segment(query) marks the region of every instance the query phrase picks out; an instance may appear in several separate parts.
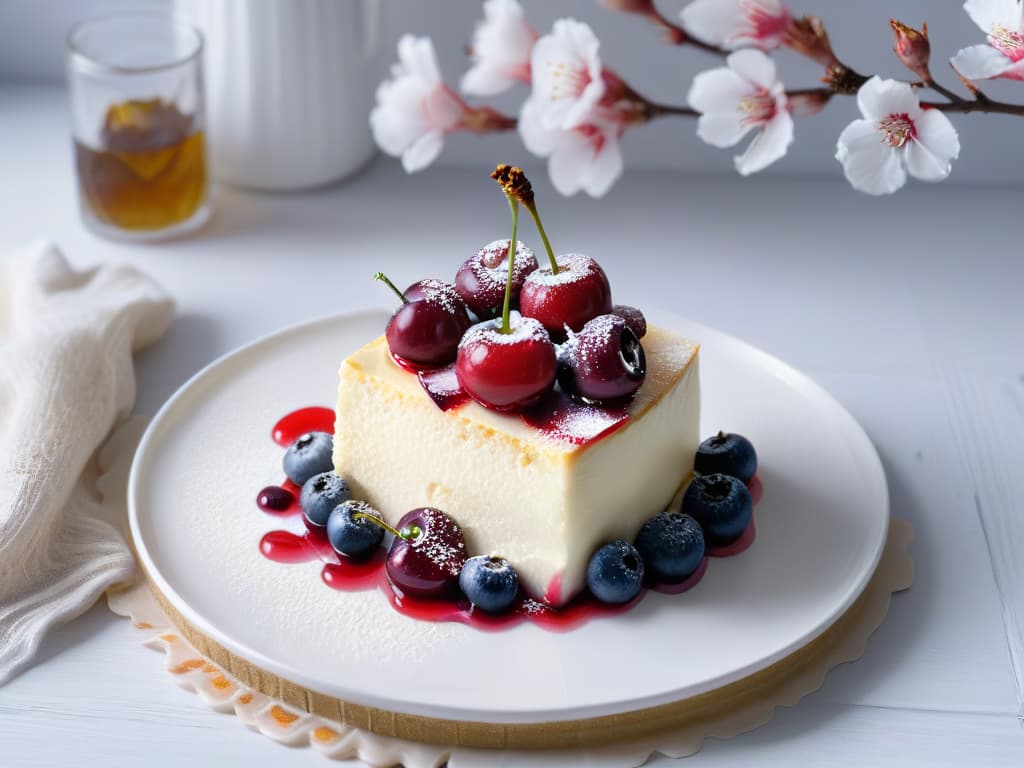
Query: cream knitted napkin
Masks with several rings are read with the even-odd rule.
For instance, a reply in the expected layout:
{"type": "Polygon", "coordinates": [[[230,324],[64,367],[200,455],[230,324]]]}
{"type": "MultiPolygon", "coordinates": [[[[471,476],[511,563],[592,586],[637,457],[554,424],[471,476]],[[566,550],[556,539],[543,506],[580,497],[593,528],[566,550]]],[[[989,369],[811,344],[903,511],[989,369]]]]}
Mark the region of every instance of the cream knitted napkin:
{"type": "MultiPolygon", "coordinates": [[[[36,242],[0,263],[0,685],[30,661],[47,629],[82,614],[108,586],[132,578],[134,563],[118,520],[113,519],[96,483],[114,457],[99,451],[111,432],[129,413],[136,397],[132,353],[161,337],[171,321],[172,301],[157,285],[132,267],[104,266],[84,272],[74,272],[55,245],[36,242]]],[[[114,506],[122,506],[124,486],[109,490],[117,495],[114,506]]]]}

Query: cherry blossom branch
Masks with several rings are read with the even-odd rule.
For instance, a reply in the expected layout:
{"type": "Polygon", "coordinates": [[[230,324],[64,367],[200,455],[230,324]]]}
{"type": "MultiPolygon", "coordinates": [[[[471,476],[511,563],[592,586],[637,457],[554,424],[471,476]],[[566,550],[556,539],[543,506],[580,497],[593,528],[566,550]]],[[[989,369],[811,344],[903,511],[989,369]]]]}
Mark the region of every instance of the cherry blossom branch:
{"type": "Polygon", "coordinates": [[[718,56],[725,57],[731,52],[724,48],[696,37],[681,26],[670,20],[660,12],[652,0],[603,0],[603,4],[610,9],[641,16],[648,19],[663,31],[663,38],[669,43],[675,45],[688,45],[718,56]]]}

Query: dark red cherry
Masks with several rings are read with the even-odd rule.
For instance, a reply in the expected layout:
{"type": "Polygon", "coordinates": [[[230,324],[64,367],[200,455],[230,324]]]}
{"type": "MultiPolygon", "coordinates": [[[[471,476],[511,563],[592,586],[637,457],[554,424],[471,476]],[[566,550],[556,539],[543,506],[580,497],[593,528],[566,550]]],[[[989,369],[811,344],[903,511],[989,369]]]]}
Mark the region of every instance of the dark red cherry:
{"type": "MultiPolygon", "coordinates": [[[[509,239],[495,240],[479,250],[462,264],[456,275],[454,285],[456,290],[469,308],[481,319],[487,319],[501,315],[508,273],[508,261],[509,239]]],[[[532,250],[518,240],[513,268],[511,295],[511,309],[518,309],[519,294],[525,277],[539,266],[532,250]]]]}
{"type": "Polygon", "coordinates": [[[432,367],[445,365],[454,361],[461,338],[471,323],[466,306],[452,286],[439,280],[424,280],[410,287],[418,297],[402,304],[389,321],[385,333],[391,353],[415,366],[432,367]]]}
{"type": "Polygon", "coordinates": [[[646,319],[641,310],[632,306],[624,305],[616,305],[611,308],[611,313],[620,317],[625,321],[627,326],[641,339],[646,335],[647,329],[646,319]]]}
{"type": "Polygon", "coordinates": [[[539,268],[525,277],[520,296],[520,310],[522,314],[539,320],[548,331],[552,339],[559,341],[565,337],[564,326],[578,332],[589,319],[608,313],[612,307],[610,286],[603,270],[593,258],[580,254],[568,254],[557,257],[559,272],[553,275],[550,267],[539,268]]]}
{"type": "Polygon", "coordinates": [[[573,396],[589,402],[602,403],[621,401],[632,396],[644,382],[646,371],[646,362],[643,348],[637,336],[624,319],[616,315],[605,314],[588,321],[578,334],[572,334],[563,346],[559,357],[558,380],[563,390],[573,396]]]}
{"type": "Polygon", "coordinates": [[[412,510],[402,517],[396,525],[400,535],[396,536],[390,548],[386,562],[386,574],[399,597],[405,596],[436,599],[451,596],[457,592],[460,572],[467,558],[465,542],[461,529],[453,519],[439,509],[427,507],[412,510]]]}
{"type": "Polygon", "coordinates": [[[496,319],[477,324],[466,333],[459,348],[456,363],[456,375],[461,386],[472,398],[485,407],[500,411],[521,411],[533,405],[554,386],[557,366],[555,349],[544,327],[536,320],[512,313],[510,319],[511,333],[500,333],[501,321],[496,319]]]}

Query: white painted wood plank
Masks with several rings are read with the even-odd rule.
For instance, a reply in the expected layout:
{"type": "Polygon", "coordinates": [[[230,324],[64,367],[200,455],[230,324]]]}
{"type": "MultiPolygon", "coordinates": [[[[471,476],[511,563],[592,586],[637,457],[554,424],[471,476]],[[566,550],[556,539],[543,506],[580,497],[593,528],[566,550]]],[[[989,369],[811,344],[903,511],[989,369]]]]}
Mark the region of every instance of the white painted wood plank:
{"type": "Polygon", "coordinates": [[[984,534],[1001,603],[1005,637],[1015,681],[1019,717],[1024,721],[1024,382],[1020,379],[992,379],[953,373],[946,380],[950,416],[962,458],[972,479],[974,509],[984,534]]]}
{"type": "Polygon", "coordinates": [[[859,663],[834,670],[822,693],[830,700],[878,706],[1009,714],[1017,713],[1016,698],[1002,626],[1000,598],[990,570],[984,534],[974,511],[974,485],[965,477],[952,430],[944,414],[945,398],[942,384],[922,378],[821,374],[816,377],[856,416],[880,451],[889,482],[892,514],[910,520],[916,530],[911,552],[915,560],[915,583],[909,591],[896,596],[885,622],[870,643],[867,654],[859,663]]]}

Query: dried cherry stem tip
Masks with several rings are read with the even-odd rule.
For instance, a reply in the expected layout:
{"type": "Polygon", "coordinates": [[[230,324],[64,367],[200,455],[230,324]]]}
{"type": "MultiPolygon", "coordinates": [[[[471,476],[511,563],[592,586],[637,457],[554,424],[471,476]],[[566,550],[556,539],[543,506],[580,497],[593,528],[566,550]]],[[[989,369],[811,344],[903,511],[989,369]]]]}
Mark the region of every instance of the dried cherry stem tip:
{"type": "Polygon", "coordinates": [[[378,271],[374,275],[374,279],[382,282],[392,290],[405,305],[410,302],[405,296],[383,272],[378,271]]]}
{"type": "Polygon", "coordinates": [[[532,186],[521,167],[499,164],[491,174],[491,178],[497,181],[510,199],[514,198],[530,212],[544,245],[549,258],[552,274],[558,274],[559,268],[552,248],[536,207],[532,186]]]}

